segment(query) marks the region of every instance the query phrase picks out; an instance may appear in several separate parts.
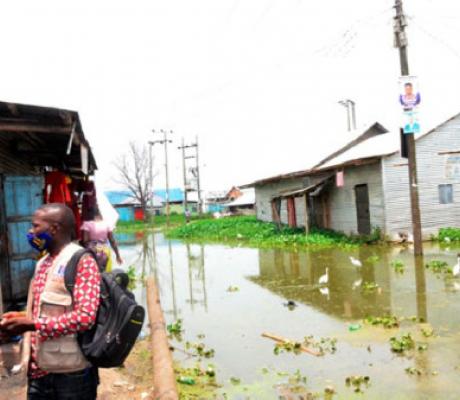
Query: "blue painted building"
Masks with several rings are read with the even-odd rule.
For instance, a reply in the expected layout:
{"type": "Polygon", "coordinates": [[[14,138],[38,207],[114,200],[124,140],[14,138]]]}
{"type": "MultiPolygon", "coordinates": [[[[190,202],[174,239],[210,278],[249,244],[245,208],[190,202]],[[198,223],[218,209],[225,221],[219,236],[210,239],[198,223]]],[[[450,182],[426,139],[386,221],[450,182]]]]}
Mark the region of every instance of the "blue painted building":
{"type": "Polygon", "coordinates": [[[0,102],[0,282],[2,304],[10,303],[26,297],[30,280],[36,263],[36,254],[31,249],[26,240],[33,212],[43,203],[44,193],[44,177],[46,169],[57,169],[76,179],[93,174],[96,164],[90,147],[84,136],[78,113],[74,111],[10,103],[0,102]]]}

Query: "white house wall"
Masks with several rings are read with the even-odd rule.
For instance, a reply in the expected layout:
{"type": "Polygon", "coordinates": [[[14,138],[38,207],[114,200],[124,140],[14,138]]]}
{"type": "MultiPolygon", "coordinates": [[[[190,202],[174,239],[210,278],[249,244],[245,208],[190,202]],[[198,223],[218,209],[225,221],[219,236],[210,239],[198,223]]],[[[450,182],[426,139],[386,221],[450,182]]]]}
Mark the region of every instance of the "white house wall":
{"type": "MultiPolygon", "coordinates": [[[[349,233],[357,233],[357,221],[355,195],[354,189],[357,184],[368,184],[370,209],[371,226],[384,228],[384,211],[380,163],[358,167],[346,168],[345,173],[345,185],[341,188],[332,187],[330,194],[330,220],[332,229],[349,233]]],[[[263,185],[256,187],[256,200],[257,218],[263,221],[272,222],[272,216],[271,201],[274,196],[287,191],[299,189],[319,181],[332,172],[326,172],[311,178],[310,182],[306,182],[305,178],[286,180],[275,183],[263,185]]],[[[301,227],[305,226],[305,206],[303,197],[297,197],[295,201],[297,226],[301,227]]],[[[287,211],[287,202],[284,198],[281,203],[280,219],[283,224],[288,224],[287,211]]]]}
{"type": "Polygon", "coordinates": [[[355,185],[367,184],[369,195],[369,205],[371,228],[377,227],[384,228],[384,212],[383,195],[380,162],[374,164],[347,168],[344,172],[344,186],[340,188],[334,186],[330,193],[330,218],[331,228],[338,231],[342,231],[346,233],[357,233],[357,217],[355,193],[355,185]]]}
{"type": "MultiPolygon", "coordinates": [[[[460,173],[453,177],[447,177],[446,172],[446,160],[456,154],[438,154],[440,153],[460,151],[460,116],[442,125],[434,132],[416,141],[418,177],[423,239],[429,239],[431,235],[436,235],[440,227],[460,226],[460,173]],[[453,184],[453,204],[439,204],[438,184],[453,184]]],[[[411,224],[410,202],[407,159],[402,159],[399,154],[387,157],[383,160],[383,173],[386,210],[386,233],[393,239],[397,239],[399,231],[407,233],[412,231],[411,224]]]]}

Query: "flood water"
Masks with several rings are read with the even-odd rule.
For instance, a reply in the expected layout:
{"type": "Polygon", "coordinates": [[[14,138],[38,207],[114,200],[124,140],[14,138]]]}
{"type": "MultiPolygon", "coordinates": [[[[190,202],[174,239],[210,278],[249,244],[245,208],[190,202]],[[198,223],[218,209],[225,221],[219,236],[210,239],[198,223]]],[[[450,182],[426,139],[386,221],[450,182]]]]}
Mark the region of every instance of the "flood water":
{"type": "MultiPolygon", "coordinates": [[[[416,269],[411,248],[366,246],[352,250],[331,249],[319,251],[298,251],[190,244],[167,240],[159,233],[142,237],[120,236],[122,253],[126,265],[135,265],[139,275],[157,275],[164,314],[169,323],[182,318],[184,330],[184,341],[175,345],[184,348],[184,342],[202,341],[215,351],[215,357],[208,362],[216,365],[217,380],[224,385],[221,391],[236,399],[278,399],[279,387],[297,370],[307,378],[307,388],[313,392],[323,392],[325,387],[333,386],[337,393],[333,398],[400,399],[460,399],[460,279],[435,274],[422,266],[416,269]],[[261,336],[264,331],[298,341],[312,334],[315,338],[332,337],[337,339],[337,352],[320,357],[291,353],[273,354],[274,342],[261,336]],[[417,343],[428,344],[425,351],[414,350],[402,356],[391,352],[389,338],[410,332],[417,343]],[[405,320],[398,329],[386,329],[362,323],[366,316],[380,316],[415,317],[425,320],[425,325],[405,320]],[[370,386],[364,389],[364,394],[355,394],[344,382],[349,375],[370,376],[370,386]],[[395,272],[390,263],[399,259],[405,264],[404,273],[395,272]],[[328,270],[328,284],[318,287],[319,280],[328,270]],[[410,375],[404,369],[415,367],[422,375],[410,375]],[[366,281],[379,286],[373,290],[364,290],[366,281]],[[426,338],[421,331],[434,328],[434,335],[426,338]],[[241,384],[236,386],[230,383],[231,376],[241,379],[241,384]],[[353,266],[350,257],[360,260],[362,267],[353,266]],[[297,306],[290,310],[285,303],[292,300],[297,306]],[[228,291],[229,286],[237,287],[238,291],[228,291]],[[199,334],[205,334],[205,339],[196,339],[199,334]]],[[[454,266],[459,248],[425,245],[425,264],[431,260],[443,260],[454,266]]],[[[136,288],[137,299],[145,305],[145,287],[136,288]]],[[[175,357],[181,359],[181,352],[176,352],[175,357]]]]}

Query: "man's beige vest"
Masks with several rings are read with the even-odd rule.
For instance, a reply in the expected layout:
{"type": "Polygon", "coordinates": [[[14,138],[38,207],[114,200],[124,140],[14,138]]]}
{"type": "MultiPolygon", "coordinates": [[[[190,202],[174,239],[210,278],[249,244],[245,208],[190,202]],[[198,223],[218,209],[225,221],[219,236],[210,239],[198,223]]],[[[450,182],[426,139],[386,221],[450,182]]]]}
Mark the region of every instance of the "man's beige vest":
{"type": "MultiPolygon", "coordinates": [[[[65,247],[55,259],[48,271],[44,290],[40,297],[38,315],[41,317],[57,317],[72,310],[73,306],[72,297],[65,285],[64,278],[65,267],[72,257],[81,247],[72,243],[65,247]]],[[[72,334],[40,341],[37,337],[37,363],[40,368],[48,372],[55,373],[68,373],[83,370],[91,365],[85,358],[80,349],[77,339],[76,334],[72,334]]],[[[37,263],[36,269],[38,270],[47,257],[45,257],[37,263]]]]}

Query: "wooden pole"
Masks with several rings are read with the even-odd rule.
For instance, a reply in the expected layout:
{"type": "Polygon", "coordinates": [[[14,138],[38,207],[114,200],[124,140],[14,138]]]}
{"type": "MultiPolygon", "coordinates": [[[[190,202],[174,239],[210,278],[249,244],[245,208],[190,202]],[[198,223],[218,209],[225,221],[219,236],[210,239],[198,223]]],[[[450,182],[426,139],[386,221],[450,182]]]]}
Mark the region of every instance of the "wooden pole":
{"type": "Polygon", "coordinates": [[[304,212],[305,234],[308,235],[309,233],[309,224],[308,205],[308,193],[305,193],[304,198],[304,208],[305,206],[304,212]]]}
{"type": "MultiPolygon", "coordinates": [[[[411,204],[412,226],[414,242],[414,254],[417,256],[423,255],[422,239],[421,218],[419,199],[417,174],[416,151],[416,145],[413,133],[408,135],[408,152],[409,174],[410,196],[411,204]]],[[[407,49],[407,37],[405,32],[405,28],[407,24],[403,9],[403,5],[402,0],[395,0],[395,6],[396,14],[394,27],[395,41],[395,46],[399,49],[401,76],[409,76],[409,67],[407,49]]]]}
{"type": "Polygon", "coordinates": [[[154,277],[149,277],[146,282],[147,292],[147,302],[150,324],[153,359],[153,372],[154,400],[177,400],[179,399],[177,390],[172,357],[167,336],[165,321],[161,307],[158,291],[154,277]]]}

